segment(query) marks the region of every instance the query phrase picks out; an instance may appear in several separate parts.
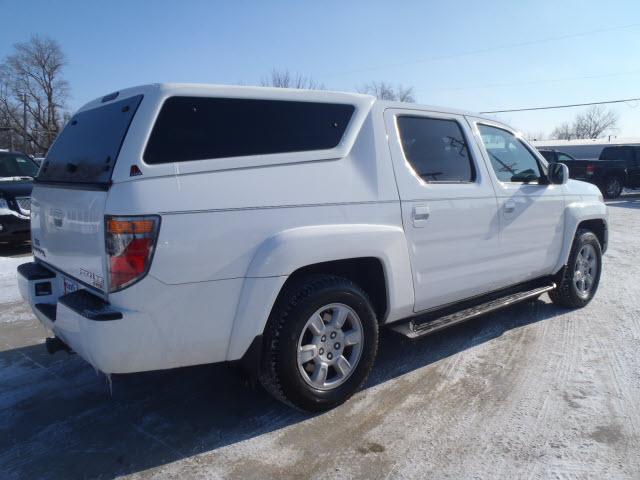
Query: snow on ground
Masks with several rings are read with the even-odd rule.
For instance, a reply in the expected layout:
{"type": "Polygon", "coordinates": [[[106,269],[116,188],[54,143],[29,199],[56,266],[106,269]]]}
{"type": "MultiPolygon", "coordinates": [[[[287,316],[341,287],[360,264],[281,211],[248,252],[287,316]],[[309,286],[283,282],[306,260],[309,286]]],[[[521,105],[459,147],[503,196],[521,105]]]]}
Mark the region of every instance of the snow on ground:
{"type": "MultiPolygon", "coordinates": [[[[0,304],[0,315],[19,319],[0,324],[0,469],[2,479],[41,478],[296,478],[394,478],[507,479],[640,478],[640,261],[640,195],[610,201],[611,245],[607,255],[597,298],[581,311],[555,308],[546,297],[492,314],[414,342],[387,331],[382,334],[378,359],[366,387],[345,405],[318,416],[304,415],[278,403],[260,389],[248,387],[226,366],[208,366],[114,377],[112,395],[105,379],[76,355],[47,355],[41,343],[44,333],[22,302],[0,304]]],[[[1,294],[16,299],[14,291],[1,294]]]]}
{"type": "Polygon", "coordinates": [[[8,303],[20,301],[21,297],[18,291],[17,284],[16,269],[18,265],[31,261],[32,261],[31,257],[19,256],[21,257],[0,257],[0,303],[8,303]]]}

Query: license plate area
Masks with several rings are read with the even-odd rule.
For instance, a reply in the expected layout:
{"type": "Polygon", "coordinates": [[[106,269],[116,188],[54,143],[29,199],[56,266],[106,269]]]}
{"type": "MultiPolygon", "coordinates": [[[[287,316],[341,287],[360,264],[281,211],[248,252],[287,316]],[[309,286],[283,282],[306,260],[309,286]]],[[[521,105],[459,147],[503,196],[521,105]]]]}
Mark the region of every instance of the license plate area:
{"type": "Polygon", "coordinates": [[[75,281],[69,278],[65,277],[63,277],[63,286],[64,294],[66,294],[74,292],[78,290],[78,283],[75,281]]]}

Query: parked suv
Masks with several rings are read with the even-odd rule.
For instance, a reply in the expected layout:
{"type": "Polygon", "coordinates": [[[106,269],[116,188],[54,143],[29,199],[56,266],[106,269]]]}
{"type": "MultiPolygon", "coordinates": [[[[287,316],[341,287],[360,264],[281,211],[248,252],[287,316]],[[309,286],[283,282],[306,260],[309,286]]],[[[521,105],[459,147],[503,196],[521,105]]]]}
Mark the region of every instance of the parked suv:
{"type": "Polygon", "coordinates": [[[120,91],[89,103],[74,115],[49,152],[38,175],[32,197],[33,262],[18,267],[20,291],[42,323],[57,336],[48,342],[51,349],[70,348],[105,373],[125,373],[228,361],[254,372],[270,392],[289,405],[312,411],[326,410],[346,400],[364,383],[377,354],[379,328],[388,326],[413,339],[515,302],[536,298],[547,291],[556,304],[574,308],[586,305],[597,291],[607,236],[607,210],[595,185],[569,180],[566,165],[547,162],[512,129],[496,121],[460,111],[381,101],[366,95],[281,89],[184,85],[151,85],[120,91]]]}
{"type": "Polygon", "coordinates": [[[30,196],[32,188],[32,182],[38,171],[38,165],[26,155],[18,152],[4,151],[0,153],[0,242],[8,242],[12,243],[23,242],[30,238],[30,196]]]}

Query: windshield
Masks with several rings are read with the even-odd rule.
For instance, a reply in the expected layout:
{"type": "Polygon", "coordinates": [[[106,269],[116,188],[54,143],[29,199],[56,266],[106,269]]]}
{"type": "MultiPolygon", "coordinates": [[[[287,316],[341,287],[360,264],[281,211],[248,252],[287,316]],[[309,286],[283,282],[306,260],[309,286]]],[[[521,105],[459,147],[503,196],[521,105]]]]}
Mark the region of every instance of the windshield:
{"type": "Polygon", "coordinates": [[[25,155],[9,153],[2,153],[0,156],[0,178],[15,177],[36,177],[39,168],[37,164],[25,155]]]}
{"type": "Polygon", "coordinates": [[[86,183],[108,184],[121,147],[132,119],[142,99],[142,94],[78,113],[69,121],[48,152],[36,181],[51,182],[86,183]]]}

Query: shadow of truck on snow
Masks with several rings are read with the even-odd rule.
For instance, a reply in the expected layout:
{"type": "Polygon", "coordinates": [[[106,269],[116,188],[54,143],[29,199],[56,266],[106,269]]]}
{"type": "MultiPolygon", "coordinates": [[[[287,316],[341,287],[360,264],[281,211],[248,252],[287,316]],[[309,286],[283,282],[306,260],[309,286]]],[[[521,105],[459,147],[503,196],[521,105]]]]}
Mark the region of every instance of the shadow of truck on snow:
{"type": "MultiPolygon", "coordinates": [[[[319,418],[298,412],[277,402],[259,387],[247,387],[234,371],[223,365],[199,366],[159,372],[114,376],[111,395],[104,375],[98,374],[78,356],[59,353],[50,357],[42,344],[0,351],[0,412],[0,468],[5,478],[109,478],[145,470],[260,436],[304,421],[319,422],[319,418]]],[[[382,332],[378,359],[364,390],[384,383],[498,337],[507,331],[550,319],[563,311],[541,300],[517,305],[415,341],[388,331],[382,332]]],[[[360,401],[362,393],[342,407],[318,417],[329,416],[328,422],[340,422],[340,415],[347,415],[351,405],[360,401]]],[[[351,445],[353,439],[347,438],[341,445],[351,445]]],[[[354,453],[363,448],[353,444],[354,453]]],[[[384,403],[382,399],[370,404],[377,405],[384,403]]]]}

